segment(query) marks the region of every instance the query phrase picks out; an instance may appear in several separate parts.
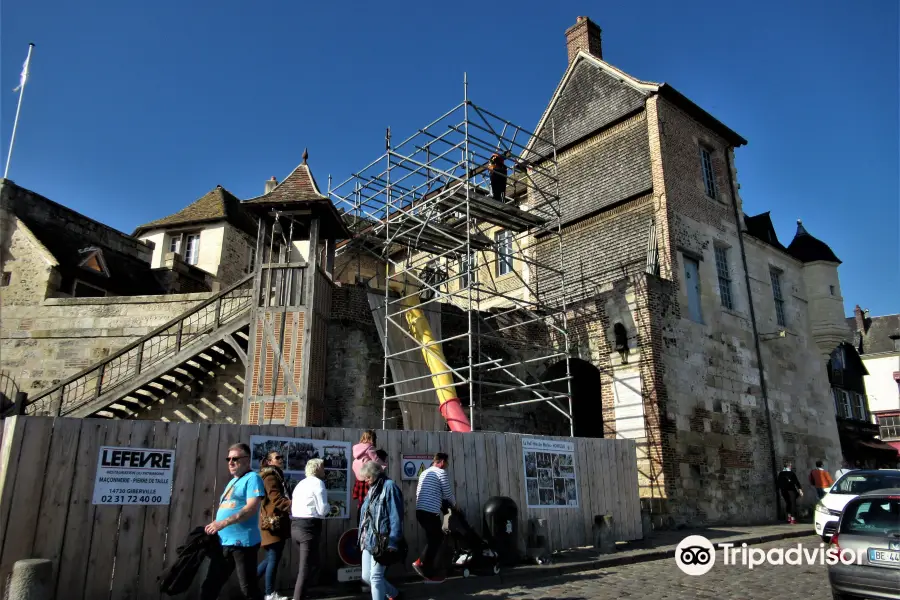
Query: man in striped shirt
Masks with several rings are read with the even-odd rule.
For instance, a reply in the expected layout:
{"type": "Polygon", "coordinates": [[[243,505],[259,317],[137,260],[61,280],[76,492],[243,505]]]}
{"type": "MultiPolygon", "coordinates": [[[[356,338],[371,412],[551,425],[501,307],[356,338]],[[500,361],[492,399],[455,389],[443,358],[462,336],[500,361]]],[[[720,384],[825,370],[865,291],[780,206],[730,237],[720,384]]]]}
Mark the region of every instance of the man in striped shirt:
{"type": "Polygon", "coordinates": [[[445,453],[436,453],[433,459],[433,464],[420,475],[417,488],[416,513],[417,521],[424,530],[426,537],[426,544],[421,555],[412,565],[415,571],[421,576],[432,581],[432,574],[440,569],[435,569],[434,559],[443,541],[442,514],[447,507],[456,509],[456,499],[446,469],[449,456],[445,453]]]}

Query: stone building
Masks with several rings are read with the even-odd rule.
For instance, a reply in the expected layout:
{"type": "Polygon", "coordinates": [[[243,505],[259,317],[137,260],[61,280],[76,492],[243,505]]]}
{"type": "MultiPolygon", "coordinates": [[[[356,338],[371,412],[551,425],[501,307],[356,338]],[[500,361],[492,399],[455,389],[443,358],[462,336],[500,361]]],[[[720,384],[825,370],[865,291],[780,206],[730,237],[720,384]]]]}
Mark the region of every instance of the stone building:
{"type": "Polygon", "coordinates": [[[131,234],[140,240],[153,243],[151,267],[156,269],[173,264],[179,259],[186,264],[208,273],[217,285],[226,286],[246,275],[252,269],[251,258],[255,243],[257,231],[256,223],[236,197],[221,186],[217,187],[176,213],[140,226],[131,234]]]}
{"type": "MultiPolygon", "coordinates": [[[[658,524],[759,522],[774,518],[777,511],[773,480],[783,460],[791,459],[801,471],[820,459],[837,466],[842,456],[826,365],[832,350],[846,338],[836,256],[801,227],[788,248],[780,243],[767,213],[750,217],[743,212],[734,154],[747,141],[669,85],[636,79],[603,59],[601,29],[584,16],[566,31],[568,65],[539,122],[525,158],[540,162],[541,138],[557,140],[569,336],[576,434],[632,438],[637,442],[641,493],[658,524]]],[[[222,325],[215,307],[215,335],[182,345],[182,324],[176,324],[174,355],[155,364],[152,381],[140,368],[148,342],[137,348],[137,370],[124,353],[116,363],[134,382],[103,395],[111,365],[91,376],[90,363],[115,350],[113,343],[77,359],[88,370],[68,387],[96,385],[91,407],[75,415],[198,420],[246,420],[269,410],[244,411],[246,368],[262,351],[252,337],[249,313],[231,314],[222,325]]],[[[325,336],[327,350],[302,364],[324,378],[323,399],[306,423],[370,428],[380,423],[384,353],[366,296],[366,284],[377,281],[384,266],[370,256],[340,256],[331,268],[328,243],[310,256],[309,246],[297,248],[304,262],[321,265],[331,299],[325,336]]],[[[157,294],[180,290],[191,280],[204,290],[226,290],[230,301],[245,302],[255,238],[242,203],[221,187],[176,214],[137,228],[136,238],[116,232],[102,249],[107,260],[113,251],[132,254],[160,282],[157,294]]],[[[27,374],[16,384],[36,393],[71,375],[67,370],[36,375],[38,363],[54,352],[39,339],[56,335],[79,349],[95,330],[117,335],[122,348],[167,320],[128,313],[134,303],[163,310],[164,303],[136,295],[129,309],[110,308],[127,299],[92,298],[97,313],[80,320],[82,308],[56,306],[70,300],[31,287],[29,304],[5,319],[1,339],[5,369],[9,349],[19,348],[14,368],[27,374]],[[64,331],[65,324],[37,319],[55,310],[65,311],[92,332],[64,331]],[[105,320],[111,313],[145,327],[139,330],[105,320]],[[42,335],[31,331],[40,320],[42,335]]],[[[565,433],[568,425],[551,411],[486,408],[475,418],[475,428],[534,433],[565,433]]],[[[305,160],[282,184],[268,183],[261,205],[275,199],[280,208],[317,188],[305,160]]],[[[500,265],[502,231],[486,231],[495,248],[476,270],[501,276],[519,268],[525,282],[542,276],[527,262],[500,265]]],[[[27,247],[28,262],[49,282],[54,277],[50,261],[23,229],[14,242],[27,247]]],[[[158,296],[182,305],[181,315],[223,302],[214,294],[158,296]]],[[[66,386],[43,399],[49,410],[71,403],[66,386]]],[[[513,187],[506,196],[524,210],[537,201],[513,187]]],[[[444,336],[450,338],[459,309],[444,310],[444,336]]],[[[447,343],[448,362],[465,361],[465,351],[447,343]]],[[[536,238],[529,259],[551,251],[548,243],[536,238]]],[[[510,278],[508,293],[527,299],[529,291],[510,278]]],[[[542,364],[542,380],[553,380],[560,364],[542,364]]],[[[87,253],[83,264],[104,266],[96,254],[87,253]]],[[[4,181],[4,194],[21,193],[30,193],[4,181]]]]}

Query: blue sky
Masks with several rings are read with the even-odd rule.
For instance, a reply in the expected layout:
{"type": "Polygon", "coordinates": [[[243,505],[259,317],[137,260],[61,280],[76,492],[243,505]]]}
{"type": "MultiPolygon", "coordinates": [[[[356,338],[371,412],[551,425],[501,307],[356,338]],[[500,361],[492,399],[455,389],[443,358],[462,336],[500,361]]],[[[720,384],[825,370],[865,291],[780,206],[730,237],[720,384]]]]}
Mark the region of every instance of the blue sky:
{"type": "Polygon", "coordinates": [[[799,217],[811,233],[828,242],[843,261],[840,276],[848,315],[857,302],[877,315],[900,312],[900,190],[898,186],[898,53],[898,2],[890,0],[799,0],[790,2],[644,1],[638,14],[631,3],[566,2],[500,3],[490,10],[484,2],[389,2],[240,2],[233,0],[177,2],[9,0],[0,7],[0,119],[4,162],[15,111],[15,87],[29,40],[37,43],[9,178],[87,215],[128,232],[139,224],[173,213],[220,183],[243,199],[260,194],[267,177],[284,178],[300,161],[304,146],[321,187],[330,172],[339,181],[380,154],[386,125],[401,137],[461,101],[463,72],[468,72],[473,101],[523,126],[534,127],[567,64],[563,32],[580,15],[588,15],[603,28],[604,59],[639,78],[668,82],[750,141],[737,152],[738,177],[747,214],[770,210],[782,243],[791,241],[799,217]]]}

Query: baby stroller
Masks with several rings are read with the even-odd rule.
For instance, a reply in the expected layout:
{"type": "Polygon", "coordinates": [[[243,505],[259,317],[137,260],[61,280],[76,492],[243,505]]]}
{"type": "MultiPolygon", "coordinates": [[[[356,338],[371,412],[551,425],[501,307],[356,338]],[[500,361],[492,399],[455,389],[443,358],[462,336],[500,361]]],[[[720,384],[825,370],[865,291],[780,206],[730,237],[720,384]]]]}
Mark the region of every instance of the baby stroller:
{"type": "Polygon", "coordinates": [[[489,545],[469,524],[462,513],[457,511],[450,511],[444,518],[444,531],[447,536],[445,543],[452,545],[452,568],[460,570],[463,576],[500,574],[499,556],[489,545]]]}

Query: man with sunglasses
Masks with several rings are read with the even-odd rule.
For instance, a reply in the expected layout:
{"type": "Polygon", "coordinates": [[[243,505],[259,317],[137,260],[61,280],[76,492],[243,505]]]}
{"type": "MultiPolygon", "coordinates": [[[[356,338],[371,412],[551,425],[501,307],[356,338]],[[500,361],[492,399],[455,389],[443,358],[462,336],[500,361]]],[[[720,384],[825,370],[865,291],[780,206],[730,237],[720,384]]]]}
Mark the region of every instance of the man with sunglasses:
{"type": "Polygon", "coordinates": [[[207,576],[201,588],[201,600],[215,600],[233,571],[237,570],[238,582],[244,598],[248,600],[262,600],[262,594],[257,584],[257,557],[261,541],[261,535],[258,524],[258,514],[262,498],[265,494],[264,484],[259,475],[250,468],[250,449],[247,444],[240,443],[230,446],[226,460],[232,478],[221,496],[215,520],[204,528],[208,535],[218,534],[221,542],[221,550],[210,552],[210,563],[207,576]]]}

